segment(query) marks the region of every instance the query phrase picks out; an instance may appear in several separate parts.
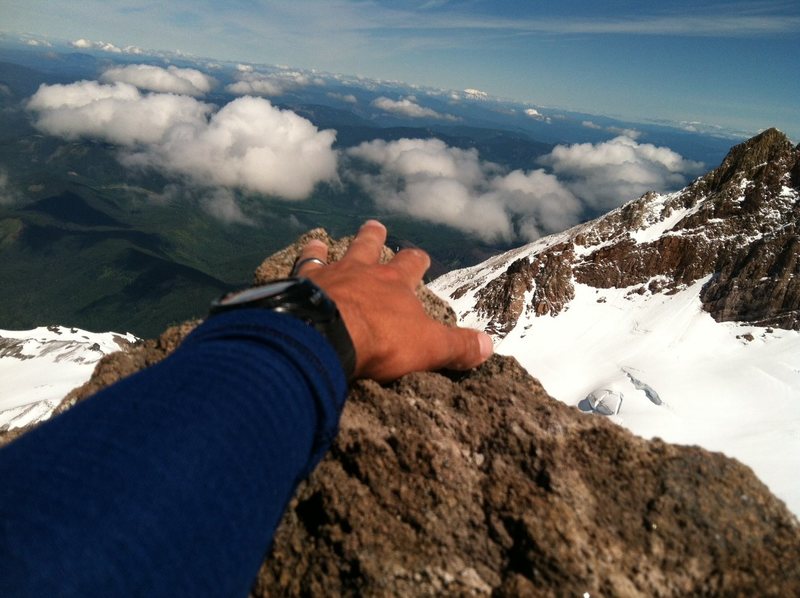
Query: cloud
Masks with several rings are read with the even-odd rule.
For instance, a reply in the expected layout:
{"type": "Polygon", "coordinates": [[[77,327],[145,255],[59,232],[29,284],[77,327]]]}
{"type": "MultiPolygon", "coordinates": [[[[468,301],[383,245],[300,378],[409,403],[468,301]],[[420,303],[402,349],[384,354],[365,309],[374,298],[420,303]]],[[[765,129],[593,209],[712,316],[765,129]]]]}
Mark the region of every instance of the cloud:
{"type": "Polygon", "coordinates": [[[170,94],[143,94],[127,82],[103,85],[91,80],[66,85],[42,85],[27,104],[28,109],[36,113],[35,125],[44,132],[70,139],[82,137],[113,143],[123,148],[119,158],[125,165],[158,169],[168,174],[184,176],[194,184],[235,188],[293,199],[305,198],[317,183],[336,179],[337,154],[332,148],[336,133],[330,130],[320,131],[309,121],[288,110],[280,110],[262,98],[245,97],[236,99],[219,110],[192,97],[170,94]]]}
{"type": "Polygon", "coordinates": [[[536,120],[542,121],[546,123],[551,123],[551,118],[540,113],[537,109],[533,108],[527,108],[523,111],[525,115],[536,120]]]}
{"type": "Polygon", "coordinates": [[[51,43],[45,40],[41,40],[33,38],[24,39],[24,43],[29,46],[38,47],[52,47],[51,43]]]}
{"type": "Polygon", "coordinates": [[[196,128],[202,126],[213,107],[186,96],[155,94],[144,95],[135,87],[127,83],[104,85],[94,81],[82,81],[72,84],[41,85],[38,91],[28,101],[27,108],[37,114],[35,126],[44,132],[69,139],[86,138],[101,140],[120,145],[153,144],[161,142],[168,132],[182,125],[196,128]]]}
{"type": "Polygon", "coordinates": [[[244,70],[239,70],[236,82],[225,87],[228,92],[238,95],[275,96],[282,95],[286,92],[312,85],[324,85],[324,81],[299,71],[288,70],[269,73],[261,73],[244,70]]]}
{"type": "Polygon", "coordinates": [[[213,78],[195,69],[170,66],[166,68],[151,65],[139,64],[120,67],[109,68],[101,75],[100,80],[108,83],[119,82],[128,83],[140,89],[164,93],[170,93],[194,96],[201,96],[211,91],[216,82],[213,78]]]}
{"type": "Polygon", "coordinates": [[[429,118],[447,120],[458,120],[454,116],[437,112],[429,108],[421,106],[410,98],[406,98],[399,100],[393,100],[386,97],[382,96],[375,99],[370,105],[385,112],[412,118],[429,118]]]}
{"type": "Polygon", "coordinates": [[[158,143],[141,151],[131,153],[123,161],[129,165],[148,166],[187,176],[193,180],[211,186],[224,186],[280,196],[286,199],[303,199],[309,195],[317,183],[336,179],[337,154],[332,148],[336,133],[331,130],[320,131],[309,121],[288,110],[280,110],[263,98],[243,97],[230,102],[199,126],[176,127],[158,143]]]}
{"type": "Polygon", "coordinates": [[[476,236],[488,242],[500,240],[511,241],[518,238],[533,240],[544,234],[565,228],[579,221],[581,206],[572,193],[553,176],[541,170],[526,172],[517,170],[506,174],[498,165],[480,160],[476,149],[465,150],[448,146],[439,139],[403,139],[390,142],[379,140],[363,143],[347,151],[349,156],[380,168],[376,171],[359,171],[356,163],[349,171],[351,177],[366,190],[383,209],[406,214],[427,221],[450,226],[476,236]]]}
{"type": "Polygon", "coordinates": [[[538,163],[551,168],[554,173],[577,197],[596,210],[606,210],[616,207],[649,191],[661,192],[679,188],[686,185],[688,176],[700,173],[704,167],[702,163],[684,159],[681,155],[666,147],[657,147],[651,144],[640,144],[629,137],[620,136],[608,141],[596,144],[588,143],[556,146],[551,153],[538,159],[538,163]]]}
{"type": "Polygon", "coordinates": [[[10,181],[8,173],[5,168],[0,168],[0,206],[5,205],[11,205],[17,202],[19,195],[17,191],[13,186],[10,181]]]}
{"type": "Polygon", "coordinates": [[[130,45],[123,47],[119,47],[110,42],[96,41],[80,38],[80,39],[70,42],[70,45],[78,49],[91,49],[114,53],[122,53],[138,55],[146,53],[140,47],[130,45]]]}
{"type": "Polygon", "coordinates": [[[603,143],[556,146],[551,153],[539,159],[540,165],[551,167],[552,173],[543,169],[507,171],[497,165],[480,159],[476,149],[465,150],[449,146],[439,139],[403,139],[390,142],[376,140],[348,149],[347,154],[352,161],[347,174],[368,192],[381,208],[435,223],[448,225],[488,241],[534,240],[543,235],[563,230],[578,223],[590,211],[608,210],[650,191],[664,192],[686,186],[688,176],[701,172],[703,165],[686,159],[668,148],[638,143],[630,138],[621,136],[603,143]],[[359,161],[367,162],[368,168],[360,167],[359,161]]]}
{"type": "Polygon", "coordinates": [[[254,225],[254,221],[245,215],[238,204],[232,191],[220,188],[212,191],[210,195],[201,199],[200,203],[204,210],[216,218],[224,222],[232,224],[237,224],[254,225]]]}
{"type": "Polygon", "coordinates": [[[330,98],[339,100],[346,103],[354,104],[358,103],[357,98],[352,94],[344,94],[332,92],[325,94],[330,98]]]}
{"type": "Polygon", "coordinates": [[[582,121],[581,125],[586,128],[605,131],[612,133],[618,136],[624,136],[636,141],[642,134],[641,131],[635,129],[612,126],[602,126],[597,124],[592,121],[582,121]]]}

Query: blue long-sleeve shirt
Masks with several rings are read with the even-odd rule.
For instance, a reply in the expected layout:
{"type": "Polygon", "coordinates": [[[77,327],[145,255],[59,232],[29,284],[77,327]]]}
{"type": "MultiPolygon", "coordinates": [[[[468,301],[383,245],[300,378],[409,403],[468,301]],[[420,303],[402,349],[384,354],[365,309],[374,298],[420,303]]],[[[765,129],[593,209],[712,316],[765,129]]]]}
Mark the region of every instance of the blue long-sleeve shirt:
{"type": "Polygon", "coordinates": [[[335,434],[346,391],[346,379],[333,348],[314,329],[291,317],[250,309],[215,316],[194,331],[174,354],[159,364],[115,384],[27,434],[0,451],[0,596],[147,596],[246,596],[286,505],[299,481],[307,475],[326,451],[335,434]]]}

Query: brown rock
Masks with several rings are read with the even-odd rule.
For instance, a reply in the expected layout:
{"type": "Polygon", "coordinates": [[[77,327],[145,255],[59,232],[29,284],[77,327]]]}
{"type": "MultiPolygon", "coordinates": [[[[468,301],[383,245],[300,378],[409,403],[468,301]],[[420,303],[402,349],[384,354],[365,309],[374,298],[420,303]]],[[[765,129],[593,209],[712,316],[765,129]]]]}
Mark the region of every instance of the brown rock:
{"type": "Polygon", "coordinates": [[[417,373],[384,387],[365,380],[353,386],[334,448],[291,503],[254,588],[254,596],[418,596],[427,595],[594,596],[791,595],[800,591],[800,533],[797,522],[744,465],[705,450],[642,440],[601,417],[585,415],[554,400],[511,358],[497,356],[469,374],[417,373]]]}
{"type": "MultiPolygon", "coordinates": [[[[518,259],[511,263],[504,273],[494,279],[476,293],[476,310],[491,319],[484,329],[500,339],[513,329],[521,315],[532,308],[537,315],[557,315],[574,296],[574,288],[572,284],[572,263],[574,259],[574,248],[572,242],[554,245],[546,252],[536,255],[532,259],[526,256],[518,259]],[[526,304],[526,293],[533,291],[529,304],[526,304]]],[[[453,298],[457,298],[459,292],[466,292],[470,285],[466,285],[453,294],[453,298]]]]}

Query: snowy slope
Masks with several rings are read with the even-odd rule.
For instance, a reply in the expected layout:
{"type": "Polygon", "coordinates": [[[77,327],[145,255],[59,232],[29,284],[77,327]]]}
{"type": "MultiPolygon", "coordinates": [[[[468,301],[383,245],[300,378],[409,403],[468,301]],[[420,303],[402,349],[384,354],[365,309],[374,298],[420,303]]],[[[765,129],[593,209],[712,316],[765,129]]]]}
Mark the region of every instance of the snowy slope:
{"type": "Polygon", "coordinates": [[[11,429],[48,418],[55,408],[69,391],[85,382],[91,375],[98,360],[105,355],[122,349],[138,340],[132,334],[94,333],[72,328],[51,326],[22,331],[12,331],[0,330],[0,422],[0,430],[11,429]]]}
{"type": "Polygon", "coordinates": [[[514,356],[555,398],[595,416],[601,413],[638,434],[722,452],[745,463],[800,516],[800,326],[797,306],[800,293],[800,190],[797,186],[800,150],[774,129],[732,149],[721,166],[680,191],[667,194],[649,193],[596,220],[495,257],[479,265],[445,274],[428,286],[453,307],[461,324],[492,333],[498,353],[514,356]]]}
{"type": "MultiPolygon", "coordinates": [[[[618,414],[609,417],[642,437],[659,437],[670,442],[697,445],[734,457],[748,465],[793,512],[800,515],[800,426],[800,332],[715,322],[701,307],[698,295],[704,279],[673,296],[629,294],[629,289],[597,289],[576,283],[576,297],[558,317],[522,317],[511,332],[495,344],[498,353],[514,356],[555,398],[584,410],[590,410],[585,399],[595,390],[610,389],[623,397],[618,414]]],[[[467,313],[460,324],[482,328],[482,323],[472,310],[469,296],[450,302],[457,314],[467,313]]],[[[442,294],[441,279],[430,285],[442,294]]]]}

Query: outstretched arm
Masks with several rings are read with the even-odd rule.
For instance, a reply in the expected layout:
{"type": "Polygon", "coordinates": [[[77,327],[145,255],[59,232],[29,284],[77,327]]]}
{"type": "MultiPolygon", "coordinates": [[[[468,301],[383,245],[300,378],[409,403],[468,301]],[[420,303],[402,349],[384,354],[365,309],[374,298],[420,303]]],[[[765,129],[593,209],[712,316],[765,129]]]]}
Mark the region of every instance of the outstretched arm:
{"type": "MultiPolygon", "coordinates": [[[[285,507],[300,480],[307,475],[327,449],[335,433],[347,385],[336,353],[315,330],[295,318],[257,309],[244,309],[209,318],[166,360],[95,395],[0,451],[0,596],[246,596],[285,507]]],[[[357,354],[356,375],[388,380],[414,370],[444,367],[471,367],[487,357],[491,347],[478,332],[449,329],[428,319],[413,292],[429,262],[424,252],[402,251],[386,266],[376,263],[386,232],[381,224],[369,221],[360,231],[345,258],[333,265],[307,264],[302,270],[336,301],[352,337],[357,354]]],[[[312,242],[304,250],[305,257],[326,257],[325,245],[312,242]]]]}

